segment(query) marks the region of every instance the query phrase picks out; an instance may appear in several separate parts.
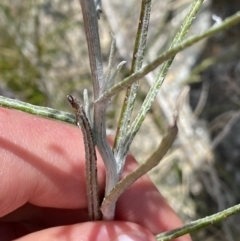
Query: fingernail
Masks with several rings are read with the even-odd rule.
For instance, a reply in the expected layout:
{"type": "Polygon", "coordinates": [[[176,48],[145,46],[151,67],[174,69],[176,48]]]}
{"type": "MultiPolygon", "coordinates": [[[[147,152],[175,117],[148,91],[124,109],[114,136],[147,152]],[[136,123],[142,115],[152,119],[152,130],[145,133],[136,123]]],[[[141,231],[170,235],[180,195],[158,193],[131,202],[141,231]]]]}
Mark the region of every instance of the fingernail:
{"type": "Polygon", "coordinates": [[[146,239],[147,237],[140,236],[135,234],[123,234],[119,236],[118,237],[116,240],[117,241],[145,241],[148,239],[146,239]]]}

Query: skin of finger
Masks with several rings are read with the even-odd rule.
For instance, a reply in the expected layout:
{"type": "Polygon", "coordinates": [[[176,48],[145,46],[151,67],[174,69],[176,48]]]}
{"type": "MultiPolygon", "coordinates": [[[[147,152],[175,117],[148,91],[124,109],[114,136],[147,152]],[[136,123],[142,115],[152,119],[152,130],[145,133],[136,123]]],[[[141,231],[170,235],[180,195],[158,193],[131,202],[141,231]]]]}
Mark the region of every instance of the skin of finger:
{"type": "MultiPolygon", "coordinates": [[[[0,217],[21,206],[27,202],[44,207],[65,208],[86,208],[85,179],[84,173],[85,171],[83,146],[81,133],[77,128],[72,126],[23,113],[19,111],[0,108],[0,140],[1,172],[0,195],[1,206],[0,207],[0,217]]],[[[135,222],[147,228],[154,233],[171,229],[180,226],[181,222],[173,211],[166,203],[157,190],[152,184],[146,175],[139,180],[121,196],[117,205],[116,218],[120,220],[127,220],[135,222]],[[150,223],[146,220],[151,220],[153,217],[154,221],[150,223]],[[143,191],[146,192],[143,196],[143,191]]],[[[98,155],[98,168],[100,189],[103,191],[105,177],[103,164],[98,155]]],[[[129,157],[126,166],[126,173],[137,167],[133,157],[129,157]]]]}
{"type": "Polygon", "coordinates": [[[132,238],[132,241],[137,240],[135,241],[141,240],[156,241],[155,237],[146,229],[136,224],[127,222],[119,222],[113,221],[115,222],[89,222],[78,224],[61,227],[57,227],[33,233],[25,236],[21,238],[17,239],[17,241],[28,241],[32,240],[37,241],[43,241],[41,240],[48,241],[52,241],[56,240],[61,241],[72,241],[76,240],[91,241],[115,241],[119,240],[120,241],[125,239],[122,238],[128,236],[132,238]]]}

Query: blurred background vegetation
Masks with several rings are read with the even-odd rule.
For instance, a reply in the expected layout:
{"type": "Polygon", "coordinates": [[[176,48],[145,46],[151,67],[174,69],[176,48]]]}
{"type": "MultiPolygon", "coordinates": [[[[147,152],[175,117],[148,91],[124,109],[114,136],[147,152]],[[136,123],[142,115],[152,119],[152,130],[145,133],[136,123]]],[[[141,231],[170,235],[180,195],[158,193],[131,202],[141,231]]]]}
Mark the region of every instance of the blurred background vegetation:
{"type": "MultiPolygon", "coordinates": [[[[144,124],[133,143],[131,150],[139,162],[143,162],[156,148],[173,114],[173,109],[177,102],[177,97],[184,89],[186,93],[181,107],[179,136],[168,156],[149,174],[159,189],[183,220],[187,222],[222,210],[239,202],[240,170],[240,113],[239,109],[240,101],[240,25],[198,44],[178,54],[157,98],[144,124]]],[[[0,8],[0,94],[36,105],[71,111],[66,100],[66,94],[71,93],[81,98],[83,89],[87,87],[91,96],[92,90],[86,42],[83,27],[79,2],[74,0],[35,0],[11,1],[1,0],[0,8]]],[[[111,39],[109,34],[110,30],[116,35],[117,49],[114,59],[116,65],[123,60],[127,61],[117,81],[127,76],[130,68],[140,8],[140,2],[136,0],[122,1],[111,1],[103,0],[103,13],[99,25],[104,65],[106,69],[111,39]]],[[[153,0],[146,55],[144,64],[147,64],[168,48],[174,35],[179,27],[188,10],[191,0],[153,0]]],[[[189,32],[188,36],[202,32],[211,26],[240,10],[240,0],[207,0],[189,32]]],[[[213,226],[193,234],[193,240],[240,240],[238,224],[240,219],[238,214],[217,226],[213,226]]],[[[108,110],[108,133],[114,135],[124,95],[124,91],[112,100],[108,110]]],[[[134,114],[135,116],[156,74],[155,71],[145,77],[141,82],[134,114]]]]}

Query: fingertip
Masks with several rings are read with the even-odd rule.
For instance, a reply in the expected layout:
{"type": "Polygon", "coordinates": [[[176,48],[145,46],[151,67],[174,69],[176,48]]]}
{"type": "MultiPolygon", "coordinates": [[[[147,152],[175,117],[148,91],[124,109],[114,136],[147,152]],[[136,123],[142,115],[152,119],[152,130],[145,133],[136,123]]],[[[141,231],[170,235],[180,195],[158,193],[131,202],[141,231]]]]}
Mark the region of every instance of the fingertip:
{"type": "Polygon", "coordinates": [[[86,222],[88,223],[83,223],[61,227],[57,227],[33,233],[18,239],[18,241],[28,241],[33,240],[38,241],[43,240],[48,241],[52,241],[56,240],[61,241],[73,241],[77,240],[94,241],[146,241],[144,240],[152,241],[156,241],[155,237],[146,229],[136,224],[128,222],[86,222]]]}

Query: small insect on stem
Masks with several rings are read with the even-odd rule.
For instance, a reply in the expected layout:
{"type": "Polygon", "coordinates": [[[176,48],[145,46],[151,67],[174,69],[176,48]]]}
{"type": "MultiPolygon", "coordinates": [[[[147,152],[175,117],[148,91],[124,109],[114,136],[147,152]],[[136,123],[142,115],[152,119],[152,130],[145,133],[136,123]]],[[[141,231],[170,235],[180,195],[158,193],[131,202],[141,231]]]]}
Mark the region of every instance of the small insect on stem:
{"type": "Polygon", "coordinates": [[[90,124],[86,114],[83,106],[76,98],[71,95],[68,95],[67,98],[75,112],[76,116],[76,122],[77,126],[81,128],[83,135],[85,151],[86,171],[86,186],[88,202],[88,212],[90,220],[99,220],[101,216],[99,206],[99,197],[97,177],[97,160],[93,136],[90,124]]]}

